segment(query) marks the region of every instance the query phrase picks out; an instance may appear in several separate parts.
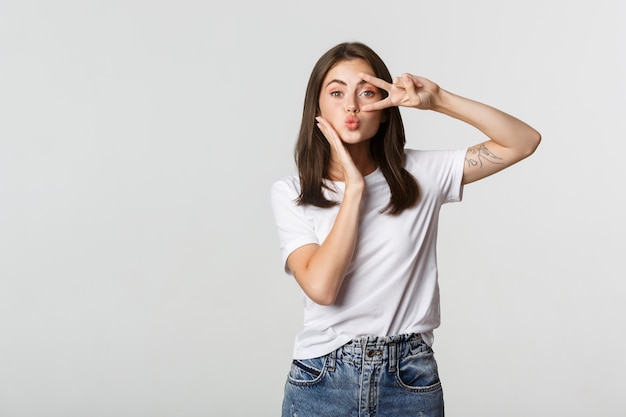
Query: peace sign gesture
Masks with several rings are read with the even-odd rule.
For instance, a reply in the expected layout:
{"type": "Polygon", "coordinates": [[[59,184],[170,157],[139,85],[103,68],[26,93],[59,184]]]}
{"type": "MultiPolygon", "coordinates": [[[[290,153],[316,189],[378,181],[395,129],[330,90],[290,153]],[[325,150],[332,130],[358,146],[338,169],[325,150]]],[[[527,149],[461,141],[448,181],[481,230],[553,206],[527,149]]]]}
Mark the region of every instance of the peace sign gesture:
{"type": "Polygon", "coordinates": [[[440,87],[428,79],[406,73],[399,77],[394,78],[393,85],[381,79],[362,72],[359,76],[365,81],[388,92],[388,96],[384,99],[372,104],[366,105],[362,107],[361,111],[368,111],[381,110],[390,107],[397,106],[412,107],[425,110],[433,109],[439,97],[440,87]]]}

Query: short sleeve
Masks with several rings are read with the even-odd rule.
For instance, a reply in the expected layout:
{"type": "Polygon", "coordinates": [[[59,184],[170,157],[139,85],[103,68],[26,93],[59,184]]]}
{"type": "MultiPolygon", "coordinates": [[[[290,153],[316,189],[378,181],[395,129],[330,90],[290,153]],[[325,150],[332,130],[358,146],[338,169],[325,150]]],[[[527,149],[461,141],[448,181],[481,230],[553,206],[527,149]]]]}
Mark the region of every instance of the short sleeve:
{"type": "Polygon", "coordinates": [[[438,189],[442,203],[458,202],[462,200],[463,192],[463,186],[462,182],[465,157],[467,149],[458,149],[456,150],[406,150],[407,160],[407,169],[416,173],[420,173],[423,175],[417,175],[418,181],[427,178],[434,182],[434,186],[438,189]]]}
{"type": "Polygon", "coordinates": [[[277,229],[282,260],[286,273],[290,273],[287,264],[287,258],[294,250],[307,244],[319,244],[315,231],[313,220],[306,217],[304,207],[298,205],[296,201],[299,194],[298,188],[299,186],[297,177],[290,177],[274,182],[271,188],[271,202],[275,224],[277,229]]]}
{"type": "Polygon", "coordinates": [[[462,183],[465,160],[467,149],[458,149],[460,150],[449,151],[449,176],[444,184],[444,188],[446,197],[445,201],[446,203],[453,202],[458,202],[462,200],[463,192],[463,185],[462,183]]]}

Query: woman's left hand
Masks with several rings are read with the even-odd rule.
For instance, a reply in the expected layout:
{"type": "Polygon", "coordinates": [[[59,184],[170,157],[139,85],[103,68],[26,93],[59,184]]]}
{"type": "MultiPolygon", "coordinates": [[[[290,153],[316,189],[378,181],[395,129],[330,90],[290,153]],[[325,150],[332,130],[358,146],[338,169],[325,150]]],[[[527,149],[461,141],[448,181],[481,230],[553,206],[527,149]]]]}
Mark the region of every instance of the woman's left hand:
{"type": "Polygon", "coordinates": [[[389,107],[398,106],[411,107],[426,110],[430,110],[434,108],[439,97],[440,87],[433,82],[425,78],[406,73],[399,77],[394,78],[393,85],[379,78],[361,72],[360,77],[365,81],[388,92],[388,97],[375,103],[362,106],[361,111],[370,111],[381,110],[389,107]]]}

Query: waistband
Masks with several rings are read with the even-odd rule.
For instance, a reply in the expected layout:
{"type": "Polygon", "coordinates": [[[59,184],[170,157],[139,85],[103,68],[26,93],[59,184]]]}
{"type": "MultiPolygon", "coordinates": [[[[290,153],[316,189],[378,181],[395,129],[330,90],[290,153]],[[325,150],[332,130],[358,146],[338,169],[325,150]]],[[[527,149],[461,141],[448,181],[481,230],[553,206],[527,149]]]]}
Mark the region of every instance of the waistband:
{"type": "Polygon", "coordinates": [[[331,371],[337,361],[349,362],[358,364],[368,362],[388,362],[392,372],[398,360],[404,357],[416,354],[430,349],[420,334],[405,334],[401,335],[384,337],[374,336],[365,336],[358,338],[352,340],[328,355],[329,363],[331,371]]]}

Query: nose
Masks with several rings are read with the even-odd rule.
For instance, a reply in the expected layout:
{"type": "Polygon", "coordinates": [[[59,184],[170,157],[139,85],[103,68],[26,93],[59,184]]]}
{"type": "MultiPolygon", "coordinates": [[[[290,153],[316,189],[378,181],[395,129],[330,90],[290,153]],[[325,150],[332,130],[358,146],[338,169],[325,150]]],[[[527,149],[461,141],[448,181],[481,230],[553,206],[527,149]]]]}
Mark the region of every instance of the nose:
{"type": "Polygon", "coordinates": [[[354,104],[349,104],[346,106],[346,110],[348,113],[352,113],[355,114],[359,112],[359,111],[358,107],[354,104]]]}

